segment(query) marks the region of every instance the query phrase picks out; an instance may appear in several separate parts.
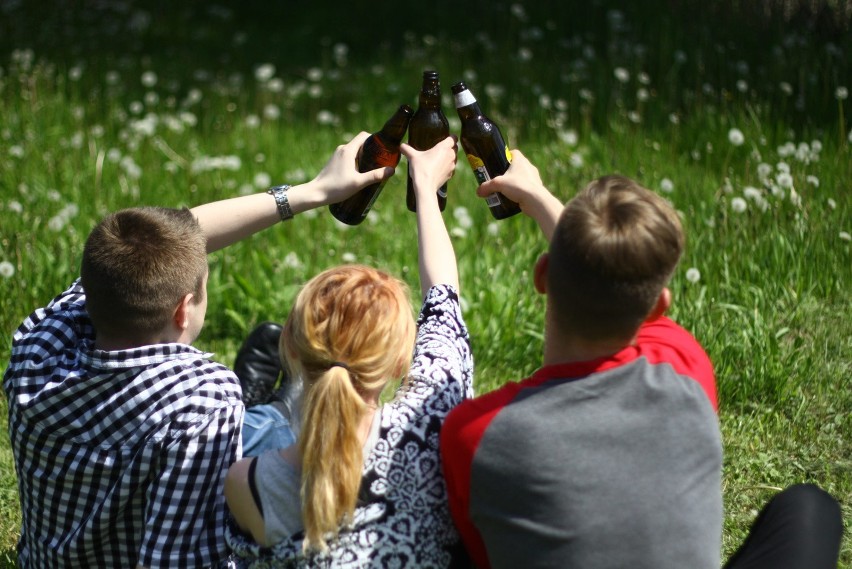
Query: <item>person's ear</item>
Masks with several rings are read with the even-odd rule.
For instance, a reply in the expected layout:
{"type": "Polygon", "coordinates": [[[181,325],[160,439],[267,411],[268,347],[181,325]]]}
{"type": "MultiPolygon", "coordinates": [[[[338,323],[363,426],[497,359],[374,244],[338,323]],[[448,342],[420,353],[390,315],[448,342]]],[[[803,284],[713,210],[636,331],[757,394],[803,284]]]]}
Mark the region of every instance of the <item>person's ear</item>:
{"type": "Polygon", "coordinates": [[[672,299],[671,291],[666,287],[664,287],[661,292],[654,306],[644,321],[649,322],[657,319],[665,314],[671,305],[672,299]]]}
{"type": "Polygon", "coordinates": [[[190,319],[190,311],[192,311],[194,295],[191,293],[187,293],[176,306],[173,317],[173,323],[176,329],[182,332],[189,328],[191,320],[190,319]]]}
{"type": "Polygon", "coordinates": [[[549,261],[549,257],[548,253],[542,253],[539,257],[535,265],[533,278],[536,291],[541,294],[546,294],[546,286],[549,261]]]}

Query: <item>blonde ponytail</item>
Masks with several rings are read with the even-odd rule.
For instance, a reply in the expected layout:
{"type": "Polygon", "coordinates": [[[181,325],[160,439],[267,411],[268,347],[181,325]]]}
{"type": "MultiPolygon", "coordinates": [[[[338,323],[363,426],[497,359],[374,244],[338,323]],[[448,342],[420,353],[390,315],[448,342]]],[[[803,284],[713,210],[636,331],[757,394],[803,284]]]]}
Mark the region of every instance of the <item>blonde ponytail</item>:
{"type": "Polygon", "coordinates": [[[362,399],[352,386],[348,370],[335,366],[326,371],[306,393],[303,410],[303,425],[299,440],[299,448],[302,462],[301,497],[307,548],[324,549],[326,545],[325,534],[336,534],[340,524],[349,521],[354,512],[360,485],[363,462],[361,442],[358,437],[358,425],[366,407],[362,399]]]}

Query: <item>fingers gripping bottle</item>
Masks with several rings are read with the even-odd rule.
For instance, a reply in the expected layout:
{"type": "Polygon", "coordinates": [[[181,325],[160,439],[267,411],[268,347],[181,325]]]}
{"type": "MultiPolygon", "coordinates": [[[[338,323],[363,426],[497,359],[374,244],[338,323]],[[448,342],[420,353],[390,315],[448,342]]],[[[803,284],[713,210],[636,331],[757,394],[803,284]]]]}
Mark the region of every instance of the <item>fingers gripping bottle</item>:
{"type": "MultiPolygon", "coordinates": [[[[460,141],[479,184],[505,173],[511,162],[511,154],[505,141],[496,124],[483,114],[474,96],[462,81],[452,86],[456,108],[461,122],[461,130],[460,141]]],[[[521,212],[518,204],[499,193],[494,193],[485,198],[494,218],[503,219],[521,212]]]]}
{"type": "MultiPolygon", "coordinates": [[[[357,163],[360,172],[366,172],[383,167],[396,167],[400,160],[400,145],[405,134],[413,112],[410,106],[402,105],[380,130],[366,139],[359,152],[357,163]]],[[[332,215],[340,221],[349,225],[357,225],[363,222],[388,179],[379,182],[369,185],[343,201],[329,206],[332,215]]]]}
{"type": "MultiPolygon", "coordinates": [[[[412,118],[408,129],[409,144],[417,150],[428,150],[449,136],[449,123],[441,108],[441,96],[439,79],[437,71],[424,71],[422,88],[419,97],[419,105],[412,118]]],[[[406,200],[408,209],[412,212],[416,211],[416,199],[409,165],[406,200]]],[[[447,184],[445,183],[437,190],[439,207],[442,212],[445,208],[447,197],[447,184]]]]}

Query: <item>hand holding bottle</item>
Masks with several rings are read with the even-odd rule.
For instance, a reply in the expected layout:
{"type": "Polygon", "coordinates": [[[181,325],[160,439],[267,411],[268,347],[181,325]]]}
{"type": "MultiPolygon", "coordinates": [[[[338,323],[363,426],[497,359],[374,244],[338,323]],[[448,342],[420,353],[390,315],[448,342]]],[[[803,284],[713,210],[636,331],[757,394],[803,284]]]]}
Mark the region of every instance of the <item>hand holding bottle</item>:
{"type": "Polygon", "coordinates": [[[454,175],[457,155],[457,145],[455,136],[448,136],[428,150],[419,151],[409,144],[403,143],[401,147],[401,152],[407,159],[409,163],[409,175],[412,181],[412,187],[419,201],[431,200],[437,202],[438,197],[436,193],[437,189],[444,185],[454,175]]]}
{"type": "Polygon", "coordinates": [[[505,173],[482,183],[477,189],[477,196],[484,197],[499,192],[520,206],[522,212],[537,222],[548,240],[551,238],[553,231],[564,206],[562,202],[547,189],[541,179],[538,168],[531,163],[520,150],[515,149],[511,151],[513,159],[508,169],[505,173]]]}
{"type": "Polygon", "coordinates": [[[339,202],[351,196],[363,188],[375,183],[379,183],[394,174],[394,168],[390,167],[377,168],[363,173],[359,171],[356,161],[356,157],[364,142],[371,134],[366,132],[361,132],[346,144],[338,146],[327,163],[311,183],[315,188],[317,202],[315,207],[339,202]]]}

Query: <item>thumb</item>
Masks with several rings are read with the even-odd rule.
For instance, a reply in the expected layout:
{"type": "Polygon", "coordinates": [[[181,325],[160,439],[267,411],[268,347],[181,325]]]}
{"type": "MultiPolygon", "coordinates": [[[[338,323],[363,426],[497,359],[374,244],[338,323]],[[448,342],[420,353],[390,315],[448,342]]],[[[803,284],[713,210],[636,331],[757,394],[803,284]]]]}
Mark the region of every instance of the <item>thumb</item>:
{"type": "Polygon", "coordinates": [[[498,191],[499,190],[493,186],[496,186],[493,179],[482,183],[482,184],[477,187],[476,192],[477,196],[483,198],[488,196],[498,191]]]}
{"type": "Polygon", "coordinates": [[[395,173],[395,169],[391,167],[382,167],[360,174],[363,187],[365,187],[371,184],[380,182],[385,179],[390,177],[395,173]]]}
{"type": "Polygon", "coordinates": [[[416,151],[413,147],[408,144],[404,142],[400,144],[400,148],[401,154],[405,156],[409,160],[411,157],[416,151]]]}

